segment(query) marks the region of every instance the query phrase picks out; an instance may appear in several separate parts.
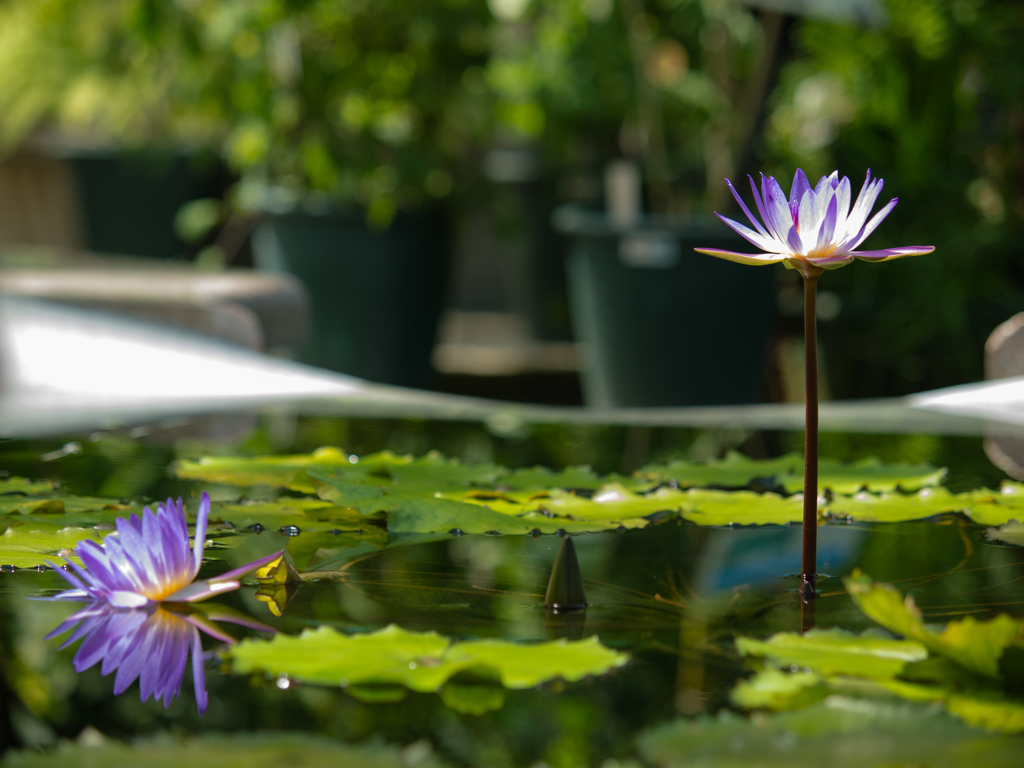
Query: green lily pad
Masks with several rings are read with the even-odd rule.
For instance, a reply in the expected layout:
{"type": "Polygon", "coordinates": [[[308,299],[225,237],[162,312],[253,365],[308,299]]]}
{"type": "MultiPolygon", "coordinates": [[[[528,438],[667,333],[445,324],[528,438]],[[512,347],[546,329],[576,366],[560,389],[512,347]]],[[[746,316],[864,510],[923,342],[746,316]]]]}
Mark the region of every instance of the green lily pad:
{"type": "MultiPolygon", "coordinates": [[[[148,768],[178,768],[186,765],[192,768],[278,768],[285,765],[307,768],[409,768],[410,762],[404,758],[402,750],[394,747],[346,745],[307,733],[284,734],[262,733],[194,736],[186,738],[166,736],[142,739],[129,744],[106,739],[100,744],[81,745],[64,742],[57,749],[44,752],[29,751],[7,752],[2,764],[6,768],[64,768],[70,764],[80,768],[137,768],[144,765],[148,768]]],[[[421,750],[416,756],[416,768],[435,768],[441,765],[434,756],[421,750]]]]}
{"type": "Polygon", "coordinates": [[[943,513],[967,510],[972,502],[969,494],[953,494],[943,487],[936,488],[925,488],[915,494],[884,493],[877,495],[863,492],[851,497],[835,497],[829,505],[828,512],[837,517],[849,517],[855,520],[866,522],[902,522],[927,518],[943,513]]]}
{"type": "Polygon", "coordinates": [[[279,635],[270,640],[247,640],[225,651],[234,672],[242,674],[259,672],[276,677],[284,675],[297,681],[332,686],[366,685],[402,685],[414,691],[427,692],[438,691],[454,675],[465,672],[496,680],[507,688],[529,688],[554,679],[576,681],[588,676],[603,674],[626,663],[629,655],[606,648],[594,637],[574,642],[564,640],[528,645],[499,640],[454,642],[433,632],[411,632],[392,625],[376,632],[358,635],[344,635],[328,627],[305,631],[297,637],[279,635]]]}
{"type": "Polygon", "coordinates": [[[286,526],[295,526],[302,532],[323,532],[336,529],[355,530],[369,527],[373,518],[380,522],[382,515],[365,515],[350,507],[344,507],[316,498],[292,498],[284,497],[241,504],[217,502],[212,505],[210,522],[229,522],[237,528],[247,528],[258,525],[269,531],[277,531],[286,526]]]}
{"type": "Polygon", "coordinates": [[[411,456],[399,456],[387,451],[360,457],[350,456],[336,447],[322,447],[310,454],[278,456],[230,457],[207,456],[194,460],[181,460],[172,465],[171,472],[180,478],[243,486],[289,487],[300,492],[312,493],[314,489],[298,474],[302,470],[314,470],[351,481],[371,481],[387,484],[393,482],[407,485],[464,486],[475,484],[493,484],[508,470],[493,464],[468,465],[433,452],[415,459],[411,456]]]}
{"type": "Polygon", "coordinates": [[[47,480],[30,480],[17,476],[13,476],[8,478],[0,479],[0,495],[13,494],[13,493],[31,495],[48,494],[56,489],[56,484],[47,480]]]}
{"type": "Polygon", "coordinates": [[[968,515],[974,522],[984,525],[998,526],[1013,522],[1024,523],[1024,483],[1004,481],[998,492],[985,489],[971,493],[972,503],[966,511],[968,515]]]}
{"type": "Polygon", "coordinates": [[[80,563],[77,557],[72,557],[72,551],[78,542],[85,539],[100,541],[103,535],[95,529],[72,527],[58,528],[54,526],[46,530],[31,530],[23,528],[8,528],[0,538],[0,565],[11,565],[21,568],[29,568],[48,564],[48,562],[60,563],[62,557],[66,556],[80,563]]]}
{"type": "Polygon", "coordinates": [[[500,485],[502,489],[521,490],[558,488],[571,489],[597,489],[604,481],[587,466],[569,467],[557,472],[541,466],[536,467],[516,470],[506,477],[500,478],[500,485]]]}
{"type": "Polygon", "coordinates": [[[465,684],[452,682],[447,682],[441,692],[441,697],[446,706],[461,713],[479,716],[491,711],[497,711],[503,708],[505,701],[505,688],[494,685],[465,684]]]}
{"type": "Polygon", "coordinates": [[[736,451],[729,451],[724,459],[705,462],[694,462],[682,460],[673,461],[666,464],[649,464],[637,471],[634,476],[655,483],[673,483],[682,488],[715,486],[729,488],[742,488],[759,478],[774,480],[780,476],[803,472],[803,459],[799,454],[793,453],[775,459],[761,460],[751,459],[736,451]]]}
{"type": "Polygon", "coordinates": [[[856,571],[845,580],[846,589],[860,609],[869,617],[891,631],[922,644],[932,652],[944,656],[972,672],[991,678],[1000,679],[999,660],[1006,648],[1018,642],[1022,634],[1022,623],[1003,614],[987,621],[978,621],[969,616],[949,623],[941,633],[937,633],[925,626],[920,612],[909,595],[905,600],[897,590],[886,584],[877,584],[864,574],[856,571]]]}
{"type": "Polygon", "coordinates": [[[515,503],[512,497],[495,494],[472,496],[455,493],[456,498],[446,498],[444,493],[414,488],[389,487],[378,495],[365,493],[366,486],[311,470],[307,473],[320,498],[335,504],[356,509],[363,513],[386,512],[389,531],[404,533],[448,532],[455,529],[467,533],[527,534],[539,529],[543,533],[554,533],[561,529],[572,534],[612,529],[622,525],[626,527],[640,527],[647,524],[647,520],[623,519],[576,520],[570,517],[554,517],[539,511],[539,505],[533,509],[515,503]]]}
{"type": "Polygon", "coordinates": [[[738,706],[750,709],[761,708],[776,711],[785,711],[801,709],[821,701],[832,691],[820,675],[812,672],[802,672],[786,673],[774,668],[766,668],[753,676],[737,684],[730,694],[732,701],[738,706]]]}
{"type": "Polygon", "coordinates": [[[213,483],[243,486],[256,486],[287,487],[300,470],[315,467],[326,469],[351,466],[349,455],[335,447],[323,447],[310,454],[275,456],[238,457],[234,456],[207,456],[194,460],[180,460],[171,465],[170,472],[181,479],[197,480],[213,483]]]}
{"type": "Polygon", "coordinates": [[[701,489],[691,489],[684,494],[690,506],[682,512],[684,519],[699,525],[723,526],[730,525],[782,525],[801,522],[803,513],[803,495],[785,497],[772,493],[760,494],[748,491],[724,491],[701,489]]]}
{"type": "Polygon", "coordinates": [[[119,516],[123,517],[142,509],[132,504],[124,504],[116,499],[97,497],[81,497],[72,495],[50,496],[21,496],[12,494],[0,497],[0,526],[17,522],[17,518],[30,516],[41,517],[65,516],[66,524],[80,525],[89,525],[105,522],[113,522],[119,516]]]}
{"type": "Polygon", "coordinates": [[[737,639],[736,646],[741,655],[764,657],[781,666],[794,665],[807,668],[826,676],[851,675],[873,678],[884,678],[897,676],[908,663],[924,660],[929,653],[923,644],[908,640],[896,640],[871,632],[857,635],[838,629],[812,630],[804,634],[778,633],[764,642],[742,637],[737,639]]]}
{"type": "Polygon", "coordinates": [[[828,766],[832,768],[889,768],[893,766],[928,766],[932,768],[1010,768],[1019,764],[1024,745],[1024,738],[989,734],[972,728],[934,706],[906,703],[878,702],[833,695],[812,706],[796,711],[745,718],[724,711],[718,717],[693,720],[678,720],[646,732],[638,740],[639,753],[648,763],[667,768],[789,768],[796,766],[828,766]]]}
{"type": "MultiPolygon", "coordinates": [[[[735,451],[730,451],[724,459],[700,463],[684,461],[648,465],[637,472],[637,477],[654,482],[673,482],[680,487],[708,487],[743,488],[756,479],[764,479],[782,486],[789,494],[803,490],[803,456],[794,452],[775,459],[759,460],[750,459],[735,451]]],[[[946,475],[946,469],[934,467],[926,463],[916,464],[903,463],[887,464],[872,456],[850,464],[828,459],[819,459],[819,487],[837,494],[853,494],[864,488],[878,492],[895,490],[898,486],[905,490],[916,490],[923,487],[938,485],[946,475]]]]}
{"type": "Polygon", "coordinates": [[[989,529],[986,533],[986,537],[991,540],[995,540],[1018,546],[1024,546],[1024,523],[1011,522],[999,527],[989,529]]]}

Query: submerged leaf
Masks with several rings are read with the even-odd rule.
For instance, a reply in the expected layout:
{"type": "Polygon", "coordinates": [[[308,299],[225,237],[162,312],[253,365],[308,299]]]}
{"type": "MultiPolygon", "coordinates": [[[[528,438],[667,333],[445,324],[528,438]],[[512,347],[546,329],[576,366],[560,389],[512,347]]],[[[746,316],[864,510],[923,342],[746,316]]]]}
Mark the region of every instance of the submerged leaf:
{"type": "Polygon", "coordinates": [[[323,685],[340,686],[372,684],[387,685],[399,684],[415,691],[426,692],[437,691],[454,675],[465,672],[497,680],[507,688],[529,688],[557,677],[572,682],[588,676],[603,674],[626,663],[628,656],[605,647],[594,637],[577,642],[559,641],[527,645],[498,640],[454,642],[433,632],[411,632],[391,625],[376,632],[359,635],[344,635],[328,627],[305,631],[297,637],[278,635],[269,641],[247,640],[225,651],[236,673],[260,672],[273,676],[287,675],[290,679],[323,685]]]}

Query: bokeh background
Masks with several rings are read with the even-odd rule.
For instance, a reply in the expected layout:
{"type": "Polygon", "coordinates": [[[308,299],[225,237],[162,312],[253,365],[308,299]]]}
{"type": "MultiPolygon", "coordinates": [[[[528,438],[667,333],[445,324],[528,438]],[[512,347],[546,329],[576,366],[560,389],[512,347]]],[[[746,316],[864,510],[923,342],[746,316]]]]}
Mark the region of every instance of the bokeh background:
{"type": "MultiPolygon", "coordinates": [[[[578,403],[594,397],[578,376],[587,363],[565,261],[577,235],[551,222],[561,205],[592,212],[615,211],[623,173],[629,216],[630,172],[641,180],[632,190],[647,218],[678,229],[711,211],[738,214],[722,180],[764,171],[788,182],[797,166],[813,177],[838,169],[858,187],[868,167],[901,202],[870,242],[876,245],[935,244],[930,256],[881,265],[858,264],[825,276],[820,319],[827,392],[837,398],[892,396],[981,379],[984,341],[995,326],[1024,308],[1024,52],[1024,9],[1016,2],[965,0],[820,0],[816,2],[705,0],[176,0],[3,0],[0,9],[0,234],[6,266],[38,262],[41,245],[72,254],[87,251],[188,263],[201,272],[256,268],[294,271],[311,293],[309,340],[288,355],[378,381],[535,402],[578,403]],[[314,250],[352,253],[372,267],[302,273],[288,243],[301,240],[314,250]],[[332,317],[347,310],[350,330],[331,330],[332,317]],[[409,338],[399,366],[382,359],[409,338]]],[[[706,287],[699,276],[683,278],[697,291],[721,297],[721,313],[736,320],[736,347],[715,341],[720,358],[753,357],[758,381],[732,400],[800,400],[800,288],[796,273],[770,267],[758,289],[768,310],[744,316],[746,300],[730,303],[730,280],[706,287]]],[[[666,356],[682,356],[718,319],[696,322],[677,304],[657,322],[671,326],[666,356]]],[[[681,262],[698,260],[684,235],[681,262]]],[[[693,376],[713,365],[702,357],[693,376]]]]}

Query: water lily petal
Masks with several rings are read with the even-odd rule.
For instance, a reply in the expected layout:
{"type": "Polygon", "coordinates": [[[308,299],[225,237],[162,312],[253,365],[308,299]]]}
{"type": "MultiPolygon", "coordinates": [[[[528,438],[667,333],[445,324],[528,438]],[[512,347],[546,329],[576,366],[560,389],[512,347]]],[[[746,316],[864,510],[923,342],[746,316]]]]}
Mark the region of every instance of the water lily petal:
{"type": "Polygon", "coordinates": [[[759,254],[746,254],[718,249],[706,249],[698,248],[694,250],[700,253],[720,258],[739,263],[751,265],[763,265],[780,262],[789,258],[788,254],[767,253],[759,254]]]}
{"type": "Polygon", "coordinates": [[[202,563],[208,520],[211,506],[210,497],[205,490],[202,494],[197,514],[194,537],[194,548],[192,570],[192,578],[195,578],[198,573],[202,563]]]}
{"type": "Polygon", "coordinates": [[[865,225],[854,239],[846,245],[847,250],[855,248],[869,236],[886,217],[892,210],[898,202],[898,198],[893,198],[890,202],[876,213],[869,222],[865,225]]]}
{"type": "Polygon", "coordinates": [[[221,593],[238,589],[240,585],[239,581],[218,579],[214,580],[194,582],[163,598],[166,602],[194,602],[204,600],[221,593]]]}
{"type": "Polygon", "coordinates": [[[798,168],[795,173],[789,198],[790,202],[800,206],[805,195],[811,188],[808,180],[804,172],[798,168]]]}
{"type": "Polygon", "coordinates": [[[727,185],[734,198],[757,232],[766,238],[771,237],[759,221],[753,215],[731,183],[729,179],[724,179],[727,185]]]}
{"type": "Polygon", "coordinates": [[[833,236],[836,228],[837,216],[837,200],[835,194],[830,191],[828,204],[824,214],[823,220],[819,229],[815,246],[815,250],[822,250],[832,243],[833,236]]]}
{"type": "Polygon", "coordinates": [[[754,245],[763,250],[770,250],[774,247],[775,243],[767,234],[761,235],[742,224],[734,221],[715,212],[716,216],[732,229],[754,245]]]}
{"type": "Polygon", "coordinates": [[[906,246],[870,251],[852,251],[850,256],[867,261],[877,262],[910,256],[923,255],[933,252],[936,248],[933,246],[906,246]]]}

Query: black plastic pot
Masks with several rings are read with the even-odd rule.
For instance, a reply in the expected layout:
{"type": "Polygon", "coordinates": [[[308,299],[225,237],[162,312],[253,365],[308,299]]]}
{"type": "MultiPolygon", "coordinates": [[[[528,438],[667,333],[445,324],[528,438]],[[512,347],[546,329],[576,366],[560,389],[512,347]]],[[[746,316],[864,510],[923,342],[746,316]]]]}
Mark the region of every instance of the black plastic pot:
{"type": "Polygon", "coordinates": [[[587,404],[596,407],[627,407],[747,403],[756,401],[761,392],[769,331],[774,317],[773,268],[744,266],[693,252],[698,246],[750,252],[752,247],[715,218],[645,219],[632,226],[616,225],[603,214],[565,206],[554,213],[553,225],[569,238],[567,269],[575,338],[584,344],[582,383],[587,404]]]}
{"type": "Polygon", "coordinates": [[[430,362],[443,300],[449,252],[446,220],[441,213],[398,214],[386,231],[370,231],[361,212],[318,214],[298,212],[266,214],[252,235],[254,264],[260,269],[293,273],[310,291],[312,324],[302,361],[381,383],[418,387],[428,386],[433,373],[430,362]]]}

